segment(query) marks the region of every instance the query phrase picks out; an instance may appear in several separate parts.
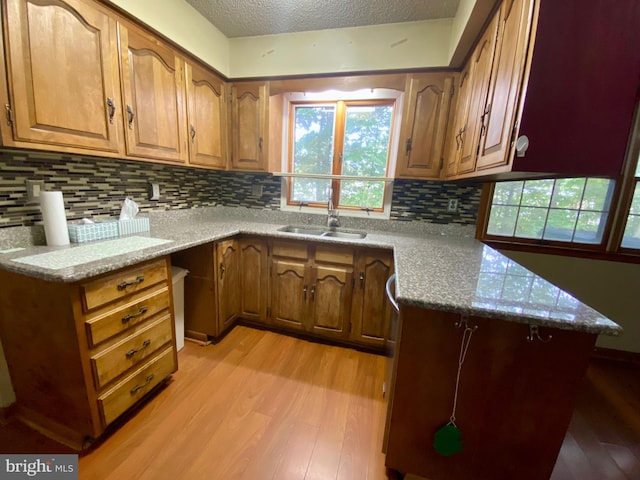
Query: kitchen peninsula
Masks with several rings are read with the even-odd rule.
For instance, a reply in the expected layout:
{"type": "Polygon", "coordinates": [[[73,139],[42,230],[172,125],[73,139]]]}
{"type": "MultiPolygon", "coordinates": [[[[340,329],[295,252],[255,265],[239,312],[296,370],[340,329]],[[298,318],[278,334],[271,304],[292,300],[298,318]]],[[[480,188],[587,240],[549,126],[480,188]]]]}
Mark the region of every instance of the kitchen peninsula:
{"type": "MultiPolygon", "coordinates": [[[[470,471],[486,479],[528,478],[548,478],[568,424],[577,390],[598,334],[619,335],[621,328],[589,307],[485,245],[465,235],[471,233],[462,227],[428,225],[414,231],[385,231],[375,226],[357,225],[367,231],[366,238],[355,240],[330,237],[311,237],[279,231],[284,224],[302,224],[302,217],[275,212],[258,214],[245,208],[215,208],[152,214],[151,237],[169,242],[55,270],[31,265],[15,260],[62,249],[36,246],[0,256],[0,274],[4,285],[35,282],[42,288],[31,291],[32,298],[14,302],[4,294],[1,312],[3,342],[10,368],[25,364],[19,345],[12,345],[5,335],[23,320],[19,305],[34,309],[45,285],[55,288],[91,285],[95,279],[115,278],[121,269],[146,268],[156,273],[164,268],[170,257],[191,248],[243,236],[275,241],[309,243],[334,248],[393,250],[394,266],[397,277],[396,296],[400,305],[399,328],[391,382],[386,440],[387,466],[403,473],[411,472],[434,478],[469,478],[470,471]],[[453,401],[458,357],[465,324],[474,330],[462,371],[458,395],[457,424],[462,432],[464,451],[449,458],[437,455],[432,446],[434,432],[448,422],[453,401]]],[[[88,404],[88,421],[95,429],[79,426],[74,440],[99,434],[119,408],[93,406],[91,399],[101,401],[104,392],[92,386],[92,359],[79,354],[76,361],[80,363],[88,384],[72,393],[88,404]]],[[[162,340],[161,375],[149,380],[149,389],[172,371],[173,341],[162,340]]],[[[132,294],[159,299],[170,282],[158,277],[149,291],[132,294]]],[[[74,332],[80,340],[85,318],[76,311],[74,332]]],[[[28,402],[13,373],[19,413],[21,402],[28,402]]],[[[135,389],[150,376],[141,371],[128,389],[135,389]]],[[[50,334],[29,330],[32,335],[45,337],[50,334]]],[[[145,393],[147,385],[142,385],[136,392],[145,393]]],[[[65,248],[71,254],[79,247],[65,248]]]]}

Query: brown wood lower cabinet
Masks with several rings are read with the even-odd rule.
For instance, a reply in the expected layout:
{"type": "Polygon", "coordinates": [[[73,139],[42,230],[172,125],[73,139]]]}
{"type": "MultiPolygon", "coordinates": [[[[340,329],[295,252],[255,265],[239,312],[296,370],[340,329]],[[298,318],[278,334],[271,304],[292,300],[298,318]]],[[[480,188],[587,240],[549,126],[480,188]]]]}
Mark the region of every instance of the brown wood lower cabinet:
{"type": "Polygon", "coordinates": [[[390,311],[384,292],[385,282],[393,271],[393,259],[391,251],[300,240],[284,240],[253,236],[241,237],[203,245],[173,254],[173,263],[190,271],[185,280],[185,336],[205,342],[218,338],[234,324],[237,319],[274,328],[383,350],[388,339],[390,311]]]}
{"type": "Polygon", "coordinates": [[[469,316],[468,325],[476,328],[472,334],[461,372],[455,417],[455,422],[461,432],[462,451],[449,456],[438,455],[433,447],[434,433],[449,422],[452,411],[459,357],[464,329],[456,325],[462,318],[457,314],[425,310],[415,307],[401,307],[400,330],[395,361],[395,380],[386,431],[386,466],[403,474],[411,473],[428,478],[455,480],[547,480],[550,476],[572,415],[574,405],[597,335],[593,334],[540,327],[540,337],[529,341],[530,329],[526,324],[469,316]]]}
{"type": "Polygon", "coordinates": [[[0,334],[16,397],[16,413],[21,420],[49,436],[76,449],[81,449],[104,432],[105,428],[177,369],[170,267],[168,258],[160,258],[78,283],[54,283],[0,269],[0,334]]]}

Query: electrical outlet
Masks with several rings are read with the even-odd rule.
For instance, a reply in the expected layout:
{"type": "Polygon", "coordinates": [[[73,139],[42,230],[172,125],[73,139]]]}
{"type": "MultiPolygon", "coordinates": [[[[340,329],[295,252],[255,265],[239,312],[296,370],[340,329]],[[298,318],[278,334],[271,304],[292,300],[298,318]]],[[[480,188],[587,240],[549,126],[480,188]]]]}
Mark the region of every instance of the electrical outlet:
{"type": "Polygon", "coordinates": [[[160,193],[159,184],[155,183],[149,183],[148,186],[148,190],[149,200],[159,200],[160,198],[160,193]]]}
{"type": "Polygon", "coordinates": [[[45,185],[44,181],[40,180],[25,180],[27,199],[27,204],[35,204],[40,202],[40,193],[45,190],[45,185]]]}
{"type": "Polygon", "coordinates": [[[261,185],[252,185],[251,192],[251,196],[255,197],[259,197],[263,195],[263,186],[261,185]]]}
{"type": "Polygon", "coordinates": [[[448,202],[447,211],[452,212],[453,212],[457,211],[458,205],[458,200],[456,199],[449,199],[448,202]]]}

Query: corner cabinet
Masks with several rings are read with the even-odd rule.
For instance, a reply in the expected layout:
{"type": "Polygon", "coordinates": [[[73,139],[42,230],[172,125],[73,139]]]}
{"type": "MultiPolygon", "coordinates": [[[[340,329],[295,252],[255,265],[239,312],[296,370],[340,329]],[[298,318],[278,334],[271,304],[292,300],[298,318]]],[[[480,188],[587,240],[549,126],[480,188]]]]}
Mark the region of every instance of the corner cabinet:
{"type": "Polygon", "coordinates": [[[268,154],[269,150],[268,143],[269,136],[268,123],[269,88],[267,83],[261,82],[244,82],[233,84],[231,88],[231,115],[232,143],[231,166],[232,170],[263,172],[268,171],[268,154]]]}
{"type": "Polygon", "coordinates": [[[439,179],[444,160],[444,147],[451,100],[454,93],[454,81],[455,77],[450,74],[425,74],[421,75],[408,75],[406,82],[402,124],[396,170],[396,178],[439,179]]]}
{"type": "Polygon", "coordinates": [[[266,323],[268,315],[269,273],[269,250],[267,240],[254,237],[243,237],[239,239],[240,259],[240,274],[241,294],[240,317],[247,320],[266,323]]]}
{"type": "Polygon", "coordinates": [[[186,164],[189,154],[187,144],[184,72],[184,63],[175,51],[151,35],[135,27],[118,24],[120,46],[126,149],[126,156],[141,157],[186,164]]]}
{"type": "Polygon", "coordinates": [[[189,164],[220,169],[227,168],[228,140],[228,115],[226,86],[223,81],[203,68],[187,62],[185,70],[187,91],[189,142],[189,164]]]}
{"type": "Polygon", "coordinates": [[[640,83],[640,28],[640,4],[634,0],[623,0],[612,6],[603,0],[571,0],[560,2],[552,0],[503,0],[484,33],[476,50],[462,71],[470,88],[467,94],[459,95],[453,130],[449,134],[447,177],[452,178],[514,179],[550,175],[589,176],[618,176],[621,172],[638,98],[637,93],[640,83]]]}
{"type": "Polygon", "coordinates": [[[6,121],[2,122],[2,139],[5,146],[59,150],[72,147],[115,154],[123,151],[121,145],[122,125],[116,30],[116,22],[100,9],[79,0],[55,0],[46,1],[24,0],[5,1],[5,49],[9,97],[5,99],[6,121]]]}
{"type": "Polygon", "coordinates": [[[218,308],[218,335],[224,333],[228,328],[232,326],[239,314],[241,303],[240,267],[241,263],[239,242],[236,238],[217,242],[215,248],[216,262],[215,266],[217,275],[215,283],[218,308]]]}
{"type": "Polygon", "coordinates": [[[50,282],[0,270],[0,335],[16,396],[16,414],[21,420],[48,436],[79,450],[86,448],[114,421],[177,370],[170,266],[168,258],[162,258],[72,284],[50,282]]]}

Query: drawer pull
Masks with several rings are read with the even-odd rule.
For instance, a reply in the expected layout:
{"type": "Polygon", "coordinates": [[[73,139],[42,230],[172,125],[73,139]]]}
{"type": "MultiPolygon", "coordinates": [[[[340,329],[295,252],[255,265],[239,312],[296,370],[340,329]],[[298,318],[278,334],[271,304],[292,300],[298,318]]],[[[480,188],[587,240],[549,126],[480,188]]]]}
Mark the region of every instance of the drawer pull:
{"type": "Polygon", "coordinates": [[[125,324],[129,322],[132,318],[138,317],[146,313],[148,309],[146,306],[141,306],[138,312],[139,313],[132,314],[128,314],[123,317],[122,318],[122,323],[125,324]]]}
{"type": "Polygon", "coordinates": [[[150,345],[151,341],[152,340],[148,339],[143,342],[142,346],[138,349],[132,349],[126,353],[126,358],[130,358],[135,354],[142,350],[143,350],[150,345]]]}
{"type": "Polygon", "coordinates": [[[142,385],[138,385],[134,387],[129,392],[133,395],[134,394],[141,389],[142,389],[148,385],[153,379],[155,374],[151,374],[147,376],[145,381],[142,385]]]}
{"type": "Polygon", "coordinates": [[[126,282],[126,281],[119,284],[117,286],[118,291],[120,291],[125,290],[128,286],[137,285],[143,282],[144,280],[144,276],[140,275],[134,281],[130,282],[126,282]]]}

